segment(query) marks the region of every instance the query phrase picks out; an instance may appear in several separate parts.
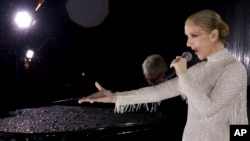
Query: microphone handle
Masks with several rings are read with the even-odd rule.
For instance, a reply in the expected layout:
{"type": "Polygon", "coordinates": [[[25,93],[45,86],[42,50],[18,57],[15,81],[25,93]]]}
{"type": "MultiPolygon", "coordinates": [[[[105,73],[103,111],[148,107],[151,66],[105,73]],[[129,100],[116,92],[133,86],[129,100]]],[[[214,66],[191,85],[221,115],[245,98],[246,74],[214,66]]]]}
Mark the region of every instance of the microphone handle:
{"type": "Polygon", "coordinates": [[[172,71],[171,73],[167,75],[167,80],[169,80],[176,74],[175,71],[172,71]]]}

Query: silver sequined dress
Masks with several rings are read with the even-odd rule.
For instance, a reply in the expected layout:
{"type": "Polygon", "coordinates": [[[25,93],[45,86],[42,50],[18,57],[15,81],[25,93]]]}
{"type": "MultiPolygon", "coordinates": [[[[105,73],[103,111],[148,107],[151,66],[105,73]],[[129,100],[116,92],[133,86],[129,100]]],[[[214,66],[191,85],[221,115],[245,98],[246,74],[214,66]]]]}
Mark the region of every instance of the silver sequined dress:
{"type": "Polygon", "coordinates": [[[150,102],[160,102],[164,99],[170,98],[181,95],[186,98],[188,106],[188,115],[182,139],[184,141],[229,141],[230,125],[237,124],[248,124],[247,113],[247,74],[246,69],[243,64],[233,57],[227,49],[225,49],[208,57],[206,61],[200,62],[188,69],[187,73],[173,79],[152,87],[147,87],[131,91],[117,92],[116,91],[117,99],[115,107],[115,112],[120,113],[134,111],[140,108],[150,102]]]}

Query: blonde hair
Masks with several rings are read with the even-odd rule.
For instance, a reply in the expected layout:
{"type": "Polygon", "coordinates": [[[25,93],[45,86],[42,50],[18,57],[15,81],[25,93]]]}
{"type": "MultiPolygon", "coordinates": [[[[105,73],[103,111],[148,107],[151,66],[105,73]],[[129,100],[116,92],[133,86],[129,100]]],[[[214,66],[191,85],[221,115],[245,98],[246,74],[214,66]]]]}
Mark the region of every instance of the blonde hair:
{"type": "Polygon", "coordinates": [[[192,21],[193,23],[207,31],[209,34],[212,30],[217,29],[219,33],[218,37],[222,42],[226,42],[225,41],[229,35],[229,28],[228,26],[223,20],[219,14],[212,10],[201,10],[189,16],[186,21],[192,21]]]}

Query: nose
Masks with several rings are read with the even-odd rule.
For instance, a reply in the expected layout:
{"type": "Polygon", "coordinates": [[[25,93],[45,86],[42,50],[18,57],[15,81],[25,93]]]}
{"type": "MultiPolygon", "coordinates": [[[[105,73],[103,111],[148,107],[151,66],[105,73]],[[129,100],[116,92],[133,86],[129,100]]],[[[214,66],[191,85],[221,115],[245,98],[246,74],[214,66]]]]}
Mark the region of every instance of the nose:
{"type": "Polygon", "coordinates": [[[190,47],[190,45],[187,41],[186,46],[189,47],[190,47]]]}
{"type": "Polygon", "coordinates": [[[191,42],[188,38],[186,44],[187,47],[191,47],[191,42]]]}

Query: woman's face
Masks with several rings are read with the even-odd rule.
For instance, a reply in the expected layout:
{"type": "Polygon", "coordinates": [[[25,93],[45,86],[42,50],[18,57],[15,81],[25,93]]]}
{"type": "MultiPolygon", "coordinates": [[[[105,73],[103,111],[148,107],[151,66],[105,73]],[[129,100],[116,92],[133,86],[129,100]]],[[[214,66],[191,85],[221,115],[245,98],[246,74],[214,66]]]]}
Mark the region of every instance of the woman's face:
{"type": "Polygon", "coordinates": [[[200,27],[196,25],[191,21],[187,20],[185,24],[185,34],[187,37],[187,43],[186,43],[188,47],[189,47],[193,50],[200,60],[204,60],[205,59],[210,55],[212,54],[213,42],[209,33],[208,33],[203,29],[200,27]]]}

